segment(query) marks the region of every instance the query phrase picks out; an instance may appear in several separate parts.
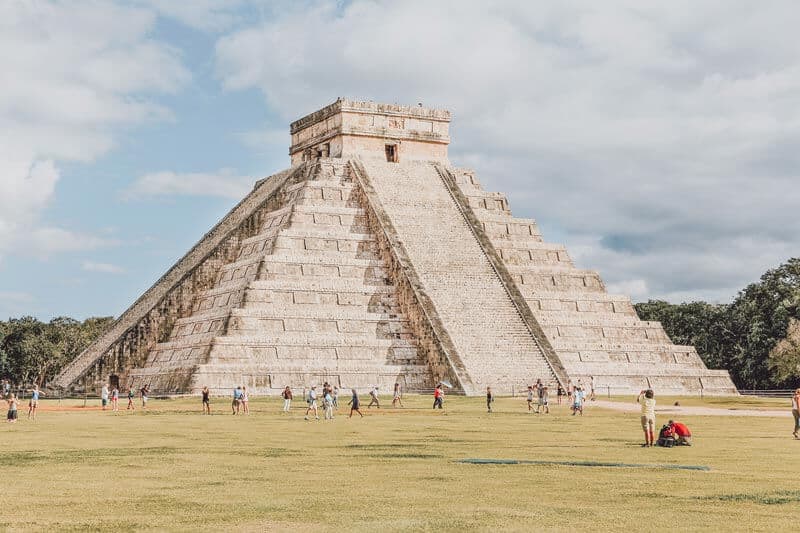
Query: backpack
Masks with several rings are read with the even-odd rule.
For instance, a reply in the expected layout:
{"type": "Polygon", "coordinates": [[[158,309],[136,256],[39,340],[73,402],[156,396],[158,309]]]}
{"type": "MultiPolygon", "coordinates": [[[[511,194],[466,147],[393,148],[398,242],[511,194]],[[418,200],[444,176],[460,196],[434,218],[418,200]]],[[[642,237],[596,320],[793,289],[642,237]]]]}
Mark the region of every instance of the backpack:
{"type": "Polygon", "coordinates": [[[675,435],[674,431],[671,425],[667,424],[662,427],[659,434],[659,438],[656,443],[658,446],[667,447],[667,448],[675,446],[676,442],[675,435]]]}

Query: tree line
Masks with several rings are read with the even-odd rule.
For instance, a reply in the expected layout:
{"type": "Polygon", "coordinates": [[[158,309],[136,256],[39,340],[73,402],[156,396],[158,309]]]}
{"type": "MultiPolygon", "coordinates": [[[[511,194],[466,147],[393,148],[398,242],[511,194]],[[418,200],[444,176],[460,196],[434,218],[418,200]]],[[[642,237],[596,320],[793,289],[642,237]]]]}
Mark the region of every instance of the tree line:
{"type": "Polygon", "coordinates": [[[642,320],[659,320],[674,343],[694,345],[703,361],[711,368],[727,369],[738,388],[749,389],[797,388],[800,384],[800,258],[793,258],[776,268],[769,270],[756,282],[741,290],[731,304],[711,304],[704,302],[673,304],[662,301],[650,301],[634,305],[642,320]]]}
{"type": "Polygon", "coordinates": [[[33,317],[27,316],[20,318],[15,318],[0,322],[0,379],[10,379],[12,383],[25,386],[34,385],[43,386],[57,375],[61,368],[77,356],[113,321],[112,317],[89,318],[82,322],[66,317],[55,318],[48,322],[43,322],[33,317]]]}

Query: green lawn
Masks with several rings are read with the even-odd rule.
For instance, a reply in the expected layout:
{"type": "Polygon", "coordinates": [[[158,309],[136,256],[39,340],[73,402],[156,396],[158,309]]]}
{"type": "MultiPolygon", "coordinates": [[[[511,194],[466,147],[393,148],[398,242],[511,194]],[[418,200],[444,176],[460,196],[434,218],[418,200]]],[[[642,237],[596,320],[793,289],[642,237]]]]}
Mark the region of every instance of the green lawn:
{"type": "Polygon", "coordinates": [[[43,411],[34,423],[22,417],[16,425],[4,424],[0,433],[0,470],[6,493],[0,514],[0,530],[197,530],[377,531],[422,530],[669,530],[671,523],[684,530],[794,530],[800,522],[800,442],[791,438],[791,418],[684,417],[696,436],[695,447],[642,449],[638,416],[588,407],[585,417],[571,417],[565,407],[556,407],[551,415],[527,415],[522,398],[498,398],[493,415],[486,414],[481,398],[447,398],[445,411],[432,412],[429,397],[406,397],[407,409],[365,410],[367,417],[347,419],[342,410],[334,421],[304,421],[300,403],[288,416],[281,413],[278,399],[251,401],[251,416],[230,416],[225,399],[214,400],[215,415],[200,416],[198,399],[152,401],[148,412],[43,411]],[[474,465],[455,462],[465,458],[499,458],[557,461],[601,461],[654,466],[627,468],[546,465],[474,465]],[[655,466],[666,464],[709,466],[710,471],[669,470],[655,466]]]}

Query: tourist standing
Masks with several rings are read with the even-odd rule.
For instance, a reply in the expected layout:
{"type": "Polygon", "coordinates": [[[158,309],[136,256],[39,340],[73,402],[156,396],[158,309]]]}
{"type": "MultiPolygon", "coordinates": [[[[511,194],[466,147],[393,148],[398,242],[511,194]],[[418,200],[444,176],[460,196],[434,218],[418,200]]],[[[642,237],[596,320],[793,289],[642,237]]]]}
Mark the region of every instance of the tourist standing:
{"type": "Polygon", "coordinates": [[[370,391],[370,403],[368,404],[368,408],[372,408],[372,405],[376,405],[378,409],[380,406],[378,394],[378,387],[376,384],[370,391]]]}
{"type": "Polygon", "coordinates": [[[443,409],[443,398],[444,396],[443,387],[441,383],[436,386],[434,393],[434,398],[433,409],[440,408],[438,409],[443,409]]]}
{"type": "Polygon", "coordinates": [[[232,415],[236,415],[239,414],[242,394],[241,386],[237,386],[233,391],[232,396],[232,405],[231,403],[232,411],[232,415]]]}
{"type": "Polygon", "coordinates": [[[147,402],[149,398],[149,384],[145,384],[140,390],[141,396],[142,406],[143,410],[147,408],[147,402]]]}
{"type": "Polygon", "coordinates": [[[794,428],[793,435],[795,439],[800,439],[800,388],[796,389],[792,398],[792,412],[794,420],[794,428]]]}
{"type": "Polygon", "coordinates": [[[574,387],[573,384],[571,380],[569,380],[567,384],[567,394],[568,402],[571,406],[572,404],[573,395],[574,391],[574,387]]]}
{"type": "Polygon", "coordinates": [[[308,415],[313,409],[315,419],[319,421],[317,398],[316,387],[314,384],[309,392],[307,401],[308,405],[305,417],[305,421],[309,419],[308,415]]]}
{"type": "Polygon", "coordinates": [[[487,387],[486,397],[487,411],[488,413],[492,413],[492,404],[494,401],[494,396],[492,392],[491,387],[487,387]]]}
{"type": "Polygon", "coordinates": [[[204,415],[206,414],[211,415],[210,402],[210,392],[207,386],[204,385],[201,391],[202,397],[202,411],[204,415]]]}
{"type": "Polygon", "coordinates": [[[135,410],[134,399],[135,395],[133,390],[132,387],[129,387],[128,395],[128,399],[127,410],[135,410]]]}
{"type": "Polygon", "coordinates": [[[400,406],[402,408],[403,406],[401,398],[401,387],[399,382],[397,382],[394,386],[392,406],[395,407],[398,402],[400,406]]]}
{"type": "Polygon", "coordinates": [[[583,405],[585,397],[584,392],[581,387],[576,387],[576,388],[573,394],[573,401],[572,405],[573,415],[580,414],[582,417],[583,411],[583,405]]]}
{"type": "Polygon", "coordinates": [[[242,386],[242,392],[240,401],[241,403],[243,414],[249,415],[249,397],[246,386],[242,386]]]}
{"type": "Polygon", "coordinates": [[[324,416],[325,420],[333,420],[333,396],[330,388],[325,394],[323,398],[325,412],[324,416]]]}
{"type": "Polygon", "coordinates": [[[119,390],[116,386],[111,390],[111,395],[112,411],[118,411],[119,390]]]}
{"type": "Polygon", "coordinates": [[[349,417],[347,418],[351,418],[354,412],[356,412],[362,417],[364,416],[360,409],[360,401],[357,392],[355,388],[351,389],[352,394],[351,399],[348,403],[351,407],[349,417]]]}
{"type": "Polygon", "coordinates": [[[544,386],[539,397],[539,405],[537,408],[537,413],[539,412],[539,408],[543,408],[543,413],[549,414],[549,396],[548,387],[544,386]]]}
{"type": "Polygon", "coordinates": [[[15,394],[9,393],[7,401],[8,407],[7,418],[7,422],[11,423],[15,423],[18,418],[18,401],[15,394]]]}
{"type": "Polygon", "coordinates": [[[557,388],[557,401],[558,405],[562,405],[562,398],[564,395],[564,390],[560,382],[559,381],[557,388]]]}
{"type": "Polygon", "coordinates": [[[655,411],[656,401],[654,397],[653,389],[641,390],[637,397],[637,401],[641,406],[641,423],[645,438],[645,442],[644,447],[651,447],[654,445],[655,423],[655,411]]]}
{"type": "Polygon", "coordinates": [[[533,409],[534,393],[533,386],[529,385],[528,388],[527,395],[527,399],[528,413],[532,413],[533,409]]]}
{"type": "Polygon", "coordinates": [[[282,398],[284,399],[283,410],[284,413],[289,412],[291,404],[292,398],[292,392],[290,387],[287,385],[282,393],[282,398]]]}
{"type": "Polygon", "coordinates": [[[544,407],[545,403],[544,394],[545,394],[544,390],[545,388],[539,379],[536,387],[537,397],[537,401],[536,414],[539,414],[541,409],[544,407]]]}
{"type": "Polygon", "coordinates": [[[41,395],[45,395],[39,389],[38,385],[34,385],[34,387],[31,393],[31,398],[29,402],[29,410],[27,415],[29,419],[36,419],[36,412],[38,407],[38,403],[41,395]]]}
{"type": "Polygon", "coordinates": [[[334,386],[332,395],[333,401],[333,407],[338,410],[338,400],[339,390],[338,386],[334,386]]]}
{"type": "Polygon", "coordinates": [[[595,381],[593,376],[590,376],[590,398],[591,402],[596,400],[595,385],[595,381]]]}
{"type": "Polygon", "coordinates": [[[109,391],[108,387],[105,383],[101,388],[101,400],[102,410],[105,411],[109,401],[109,391]]]}

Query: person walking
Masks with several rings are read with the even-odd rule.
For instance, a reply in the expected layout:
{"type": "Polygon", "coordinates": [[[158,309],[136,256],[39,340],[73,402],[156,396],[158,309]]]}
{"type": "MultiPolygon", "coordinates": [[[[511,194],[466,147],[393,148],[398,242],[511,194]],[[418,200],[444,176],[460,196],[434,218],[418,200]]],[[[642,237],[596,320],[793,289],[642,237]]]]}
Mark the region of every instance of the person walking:
{"type": "Polygon", "coordinates": [[[398,402],[400,406],[402,409],[403,405],[401,398],[401,387],[399,382],[397,382],[394,386],[392,406],[395,407],[398,402]]]}
{"type": "Polygon", "coordinates": [[[590,401],[596,401],[595,385],[595,381],[593,376],[590,376],[590,401]]]}
{"type": "Polygon", "coordinates": [[[313,409],[315,419],[319,421],[317,398],[316,387],[317,386],[313,385],[310,390],[308,396],[308,405],[305,417],[305,421],[309,419],[308,415],[313,409]]]}
{"type": "Polygon", "coordinates": [[[371,408],[374,404],[379,410],[380,406],[378,394],[378,387],[376,384],[370,391],[370,403],[368,404],[368,408],[371,408]]]}
{"type": "Polygon", "coordinates": [[[585,394],[581,387],[576,387],[573,396],[573,405],[572,403],[573,416],[579,413],[582,417],[583,411],[583,406],[585,398],[585,394]]]}
{"type": "Polygon", "coordinates": [[[15,394],[9,393],[7,401],[8,406],[7,417],[7,422],[11,423],[15,423],[18,418],[18,401],[15,394]]]}
{"type": "Polygon", "coordinates": [[[34,385],[34,387],[31,393],[31,398],[29,402],[29,409],[27,417],[35,420],[40,396],[45,394],[40,391],[38,385],[34,385]]]}
{"type": "Polygon", "coordinates": [[[536,386],[537,400],[536,414],[539,414],[545,404],[544,396],[545,392],[545,388],[539,379],[536,386]]]}
{"type": "Polygon", "coordinates": [[[560,382],[559,381],[557,388],[557,404],[560,405],[562,404],[562,399],[564,395],[564,390],[560,382]]]}
{"type": "Polygon", "coordinates": [[[539,408],[543,408],[543,413],[549,414],[549,388],[546,386],[544,386],[539,397],[539,404],[537,407],[537,413],[539,412],[539,408]]]}
{"type": "Polygon", "coordinates": [[[492,404],[494,401],[494,396],[492,392],[491,387],[487,387],[486,394],[487,413],[492,413],[492,404]]]}
{"type": "Polygon", "coordinates": [[[324,420],[333,420],[333,396],[330,387],[325,394],[323,398],[325,412],[324,413],[324,420]]]}
{"type": "Polygon", "coordinates": [[[101,400],[102,410],[105,411],[107,406],[109,402],[109,390],[107,385],[103,384],[101,388],[101,400]]]}
{"type": "Polygon", "coordinates": [[[794,428],[793,435],[795,439],[800,439],[800,388],[796,389],[792,398],[792,412],[794,420],[794,428]]]}
{"type": "Polygon", "coordinates": [[[149,384],[145,384],[141,389],[140,392],[141,394],[142,408],[145,409],[147,408],[147,403],[149,395],[149,384]]]}
{"type": "Polygon", "coordinates": [[[444,394],[442,385],[441,383],[436,386],[434,393],[434,398],[433,409],[443,409],[443,400],[444,394]]]}
{"type": "Polygon", "coordinates": [[[529,385],[528,388],[527,395],[527,399],[528,413],[532,413],[533,409],[534,393],[533,386],[529,385]]]}
{"type": "Polygon", "coordinates": [[[655,411],[656,401],[654,397],[653,389],[641,390],[637,397],[637,401],[641,406],[641,423],[645,438],[645,443],[642,447],[651,447],[654,445],[655,423],[655,411]]]}
{"type": "Polygon", "coordinates": [[[285,413],[289,412],[293,395],[292,394],[291,388],[287,385],[282,393],[282,397],[284,400],[283,408],[283,412],[285,413]]]}
{"type": "Polygon", "coordinates": [[[242,408],[243,414],[249,415],[249,397],[246,386],[242,386],[242,393],[240,401],[242,408]]]}
{"type": "Polygon", "coordinates": [[[351,391],[351,395],[352,393],[351,400],[347,403],[351,406],[350,412],[348,418],[352,418],[353,413],[356,412],[362,417],[364,416],[360,409],[360,402],[357,391],[354,387],[351,391]]]}
{"type": "Polygon", "coordinates": [[[241,386],[237,386],[233,391],[232,396],[232,405],[231,403],[232,411],[232,415],[239,415],[241,402],[242,394],[241,386]]]}
{"type": "Polygon", "coordinates": [[[114,412],[118,411],[119,391],[117,387],[116,386],[112,389],[111,393],[111,397],[112,411],[115,411],[114,412]]]}
{"type": "Polygon", "coordinates": [[[128,399],[127,410],[135,410],[134,400],[135,394],[132,387],[129,387],[128,395],[128,399]]]}
{"type": "Polygon", "coordinates": [[[202,410],[203,414],[211,415],[210,402],[210,392],[207,386],[204,385],[201,391],[202,397],[202,410]]]}

